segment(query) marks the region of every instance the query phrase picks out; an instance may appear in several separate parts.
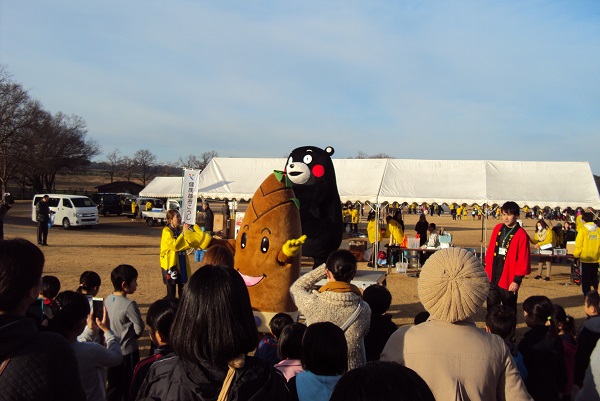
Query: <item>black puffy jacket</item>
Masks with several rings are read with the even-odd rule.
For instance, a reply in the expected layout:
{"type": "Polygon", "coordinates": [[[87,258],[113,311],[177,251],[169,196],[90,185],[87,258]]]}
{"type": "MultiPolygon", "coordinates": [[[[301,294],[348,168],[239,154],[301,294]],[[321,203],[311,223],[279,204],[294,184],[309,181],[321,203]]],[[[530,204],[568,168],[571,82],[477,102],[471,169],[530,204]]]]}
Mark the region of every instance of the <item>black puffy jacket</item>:
{"type": "MultiPolygon", "coordinates": [[[[153,364],[147,377],[138,393],[137,400],[184,400],[213,401],[218,398],[227,371],[207,362],[202,365],[190,364],[183,361],[176,356],[159,360],[153,364]]],[[[253,357],[247,357],[244,367],[237,370],[233,381],[230,387],[228,397],[228,401],[265,401],[276,400],[286,401],[290,399],[290,395],[285,384],[285,378],[273,368],[261,363],[253,357]]]]}
{"type": "Polygon", "coordinates": [[[40,332],[32,319],[21,316],[0,316],[0,362],[10,357],[10,361],[0,377],[0,400],[85,400],[86,396],[81,386],[77,361],[70,346],[63,337],[56,333],[40,332]]]}

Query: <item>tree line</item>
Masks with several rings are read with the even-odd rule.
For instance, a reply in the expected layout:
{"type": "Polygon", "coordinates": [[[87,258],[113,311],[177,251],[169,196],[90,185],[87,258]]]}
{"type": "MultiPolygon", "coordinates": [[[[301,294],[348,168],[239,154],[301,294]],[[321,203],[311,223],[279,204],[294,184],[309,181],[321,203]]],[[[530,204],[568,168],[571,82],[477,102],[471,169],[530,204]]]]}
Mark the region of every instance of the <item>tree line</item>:
{"type": "Polygon", "coordinates": [[[117,178],[122,178],[128,181],[138,179],[144,186],[157,175],[167,176],[181,174],[181,168],[185,167],[203,170],[213,158],[218,156],[217,151],[209,151],[205,152],[199,157],[195,155],[191,154],[186,157],[180,157],[176,162],[163,164],[157,163],[157,156],[147,149],[142,149],[137,151],[131,156],[125,155],[121,155],[119,150],[115,149],[107,154],[105,160],[93,164],[93,168],[105,172],[112,183],[117,178]]]}
{"type": "Polygon", "coordinates": [[[94,140],[87,138],[87,124],[81,117],[60,112],[53,114],[43,108],[39,101],[30,97],[21,84],[14,81],[4,66],[0,66],[0,183],[3,194],[9,181],[21,187],[33,187],[37,193],[53,188],[57,173],[73,171],[89,166],[91,158],[99,154],[101,148],[94,140]]]}
{"type": "Polygon", "coordinates": [[[112,183],[118,176],[128,181],[139,180],[144,186],[158,174],[171,175],[179,173],[181,167],[204,169],[213,157],[219,156],[216,151],[203,152],[201,156],[191,154],[172,163],[161,164],[157,163],[157,156],[147,149],[140,149],[132,155],[121,155],[118,148],[106,154],[106,159],[99,162],[92,162],[93,158],[101,154],[101,148],[95,140],[88,137],[87,125],[84,119],[75,115],[68,115],[62,112],[52,113],[44,109],[40,101],[31,97],[22,84],[14,80],[5,66],[0,64],[0,195],[5,193],[9,183],[15,189],[33,188],[34,193],[49,192],[54,191],[57,174],[81,173],[91,168],[104,172],[112,183]]]}

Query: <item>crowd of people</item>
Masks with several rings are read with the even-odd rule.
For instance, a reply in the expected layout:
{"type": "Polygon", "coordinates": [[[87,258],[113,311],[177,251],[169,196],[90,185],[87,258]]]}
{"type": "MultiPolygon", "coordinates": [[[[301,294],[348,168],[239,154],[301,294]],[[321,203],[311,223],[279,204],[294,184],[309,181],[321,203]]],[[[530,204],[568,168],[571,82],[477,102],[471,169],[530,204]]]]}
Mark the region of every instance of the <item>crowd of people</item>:
{"type": "MultiPolygon", "coordinates": [[[[218,244],[207,249],[201,267],[192,273],[184,251],[207,239],[188,225],[181,226],[178,214],[172,212],[161,242],[161,266],[170,280],[177,273],[186,280],[165,281],[168,296],[151,304],[144,319],[135,300],[138,272],[132,265],[120,264],[110,274],[111,291],[97,304],[102,287],[101,277],[93,271],[82,271],[79,288],[63,290],[58,277],[43,274],[44,256],[39,247],[23,239],[1,240],[0,250],[0,398],[11,400],[302,400],[552,400],[600,400],[596,381],[600,381],[600,299],[597,274],[600,260],[600,231],[589,211],[578,216],[575,253],[581,260],[585,280],[583,307],[588,318],[578,331],[566,310],[543,295],[530,296],[519,305],[518,294],[523,278],[530,273],[530,246],[547,242],[552,230],[540,225],[532,240],[517,221],[520,211],[515,202],[506,202],[501,208],[503,222],[494,227],[484,264],[465,248],[440,249],[427,259],[417,283],[418,296],[426,312],[415,316],[415,323],[398,328],[391,319],[392,294],[382,285],[373,285],[362,291],[351,283],[357,271],[357,259],[347,250],[335,250],[323,265],[300,277],[289,290],[305,321],[296,323],[287,313],[277,313],[269,323],[270,333],[259,335],[246,285],[234,267],[232,251],[218,244]],[[138,342],[147,325],[152,345],[150,355],[142,357],[138,342]],[[515,333],[519,306],[528,330],[518,342],[515,333]],[[485,331],[476,327],[473,316],[486,303],[485,331]],[[327,282],[315,292],[315,284],[324,278],[327,282]]],[[[400,214],[389,217],[388,232],[397,242],[403,241],[405,228],[400,214]]],[[[438,231],[422,218],[414,231],[431,236],[438,231]]]]}

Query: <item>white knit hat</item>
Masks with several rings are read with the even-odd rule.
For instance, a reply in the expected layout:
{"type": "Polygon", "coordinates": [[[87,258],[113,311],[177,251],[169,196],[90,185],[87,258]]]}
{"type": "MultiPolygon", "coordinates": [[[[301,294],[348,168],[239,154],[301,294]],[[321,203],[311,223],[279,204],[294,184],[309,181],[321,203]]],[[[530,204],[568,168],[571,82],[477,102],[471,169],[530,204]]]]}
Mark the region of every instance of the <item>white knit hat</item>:
{"type": "Polygon", "coordinates": [[[467,250],[460,248],[447,248],[436,252],[427,260],[420,274],[418,282],[418,294],[421,302],[433,319],[439,320],[451,323],[467,319],[475,314],[478,308],[482,306],[487,297],[489,286],[488,278],[479,259],[467,250]]]}

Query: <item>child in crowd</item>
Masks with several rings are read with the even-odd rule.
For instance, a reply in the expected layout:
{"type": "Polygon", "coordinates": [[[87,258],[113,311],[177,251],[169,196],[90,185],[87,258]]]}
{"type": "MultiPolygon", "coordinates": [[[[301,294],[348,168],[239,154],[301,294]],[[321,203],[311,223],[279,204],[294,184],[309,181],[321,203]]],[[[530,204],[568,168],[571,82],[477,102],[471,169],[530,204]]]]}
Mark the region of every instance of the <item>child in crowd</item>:
{"type": "Polygon", "coordinates": [[[144,328],[144,323],[139,309],[136,302],[127,298],[127,295],[133,295],[137,288],[138,271],[132,266],[123,264],[116,267],[111,273],[111,281],[115,291],[105,299],[104,303],[110,319],[111,330],[120,338],[120,343],[123,356],[123,360],[121,364],[108,370],[107,379],[107,401],[127,400],[130,385],[135,367],[139,360],[139,351],[137,339],[142,335],[144,328]]]}
{"type": "Polygon", "coordinates": [[[576,334],[574,320],[573,316],[568,316],[562,306],[555,304],[553,318],[556,323],[559,337],[563,345],[563,349],[565,361],[566,373],[566,383],[562,393],[562,400],[571,400],[570,396],[573,386],[574,375],[575,357],[577,347],[577,343],[575,337],[576,334]]]}
{"type": "Polygon", "coordinates": [[[387,288],[378,284],[374,284],[366,288],[363,294],[364,301],[368,304],[371,309],[370,329],[364,339],[365,350],[367,362],[378,360],[381,353],[388,339],[397,328],[396,324],[393,323],[391,314],[386,313],[391,304],[392,296],[387,288]]]}
{"type": "Polygon", "coordinates": [[[232,251],[226,247],[222,245],[213,245],[205,251],[205,253],[200,266],[209,265],[223,265],[232,268],[234,267],[234,256],[232,251]]]}
{"type": "Polygon", "coordinates": [[[329,401],[412,401],[416,400],[423,401],[436,401],[430,389],[423,379],[414,371],[404,366],[394,362],[372,361],[362,367],[354,369],[344,374],[335,387],[329,401]]]}
{"type": "Polygon", "coordinates": [[[528,373],[525,384],[529,393],[534,400],[555,401],[560,400],[560,393],[564,389],[566,381],[566,371],[562,343],[558,336],[556,324],[552,317],[554,310],[552,302],[546,296],[532,296],[523,301],[524,317],[525,322],[530,329],[519,343],[518,348],[523,356],[528,373]]]}
{"type": "Polygon", "coordinates": [[[574,379],[574,383],[581,387],[583,383],[585,372],[589,364],[591,354],[597,342],[600,338],[600,295],[595,289],[587,293],[585,298],[584,311],[588,317],[582,326],[577,337],[577,349],[575,357],[574,379]]]}
{"type": "MultiPolygon", "coordinates": [[[[93,308],[93,298],[97,296],[101,284],[101,280],[100,276],[96,273],[92,271],[84,271],[80,277],[80,282],[79,286],[75,291],[85,296],[89,303],[90,309],[91,311],[93,308]]],[[[91,337],[92,341],[101,343],[100,333],[96,333],[91,337]]],[[[78,339],[78,341],[88,341],[88,339],[84,338],[82,333],[78,339]]]]}
{"type": "Polygon", "coordinates": [[[109,319],[105,308],[102,320],[93,317],[93,313],[90,313],[90,308],[85,296],[73,291],[66,291],[59,294],[56,298],[55,316],[50,325],[51,329],[64,335],[73,350],[78,361],[81,383],[88,401],[97,401],[106,400],[104,368],[117,366],[122,362],[122,356],[118,339],[110,329],[109,319]],[[104,333],[106,347],[94,342],[79,342],[76,337],[83,332],[89,339],[99,327],[104,333]]]}
{"type": "Polygon", "coordinates": [[[149,308],[146,317],[146,324],[148,325],[150,338],[154,346],[153,355],[141,361],[136,365],[131,384],[130,391],[129,400],[133,401],[136,399],[138,392],[152,365],[155,362],[165,357],[173,352],[172,348],[170,345],[171,326],[176,314],[179,302],[177,298],[166,298],[155,301],[149,308]]]}
{"type": "Polygon", "coordinates": [[[302,339],[306,329],[306,325],[299,323],[293,323],[284,327],[279,338],[278,347],[278,356],[281,361],[274,366],[277,369],[281,372],[287,381],[288,381],[297,374],[303,371],[302,366],[302,339]]]}
{"type": "Polygon", "coordinates": [[[414,325],[418,325],[425,322],[429,319],[430,315],[430,313],[426,311],[420,311],[414,318],[414,325]]]}
{"type": "Polygon", "coordinates": [[[80,277],[80,282],[79,286],[76,290],[76,292],[83,294],[88,300],[90,304],[90,307],[92,307],[92,298],[96,296],[99,292],[99,289],[101,285],[101,279],[99,275],[95,272],[91,271],[84,271],[80,277]]]}
{"type": "Polygon", "coordinates": [[[293,399],[300,401],[328,401],[336,384],[347,369],[348,357],[347,343],[342,329],[330,322],[317,322],[307,327],[302,342],[302,363],[304,371],[299,373],[288,382],[288,386],[293,399]]]}
{"type": "Polygon", "coordinates": [[[54,314],[55,304],[54,300],[60,291],[61,286],[60,281],[56,276],[47,275],[42,277],[42,285],[41,290],[39,295],[43,300],[44,308],[44,318],[51,320],[54,314]]]}
{"type": "Polygon", "coordinates": [[[520,375],[523,380],[527,380],[527,369],[524,362],[524,357],[519,351],[516,344],[509,340],[514,336],[513,325],[515,318],[513,310],[505,305],[496,305],[487,313],[486,320],[486,332],[498,335],[502,338],[509,349],[520,375]]]}
{"type": "Polygon", "coordinates": [[[279,362],[280,360],[277,354],[278,340],[284,327],[294,322],[290,315],[283,313],[277,313],[269,322],[270,333],[264,335],[263,339],[259,343],[254,356],[258,359],[264,361],[270,366],[272,366],[279,362]]]}

